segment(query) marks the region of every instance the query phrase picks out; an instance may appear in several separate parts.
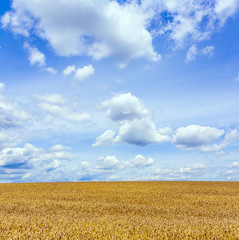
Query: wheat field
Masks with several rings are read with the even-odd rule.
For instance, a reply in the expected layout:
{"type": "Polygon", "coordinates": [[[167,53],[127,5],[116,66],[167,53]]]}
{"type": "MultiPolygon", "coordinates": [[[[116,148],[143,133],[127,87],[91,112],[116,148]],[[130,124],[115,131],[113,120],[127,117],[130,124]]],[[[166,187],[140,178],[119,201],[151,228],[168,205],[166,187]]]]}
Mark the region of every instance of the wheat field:
{"type": "Polygon", "coordinates": [[[34,183],[0,184],[0,239],[126,239],[239,239],[239,182],[102,182],[80,183],[34,183]]]}

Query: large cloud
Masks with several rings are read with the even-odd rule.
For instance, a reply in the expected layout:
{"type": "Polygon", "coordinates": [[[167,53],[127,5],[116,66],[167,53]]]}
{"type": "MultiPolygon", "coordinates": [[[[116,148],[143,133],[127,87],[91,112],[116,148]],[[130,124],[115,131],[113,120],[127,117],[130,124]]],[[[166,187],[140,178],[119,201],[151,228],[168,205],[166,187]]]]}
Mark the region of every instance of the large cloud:
{"type": "Polygon", "coordinates": [[[224,134],[224,130],[221,130],[216,128],[204,126],[194,125],[190,125],[186,127],[181,127],[177,129],[175,134],[173,137],[172,142],[178,146],[179,147],[181,147],[191,149],[206,146],[216,140],[224,134]]]}
{"type": "Polygon", "coordinates": [[[20,34],[28,38],[33,34],[48,41],[56,53],[61,56],[86,55],[90,56],[94,59],[99,59],[111,56],[115,57],[119,67],[125,67],[129,61],[143,57],[153,61],[158,61],[161,57],[154,49],[152,42],[153,38],[163,35],[174,41],[176,47],[182,47],[188,38],[195,42],[210,38],[211,34],[224,25],[227,19],[235,14],[238,9],[238,0],[212,0],[208,1],[194,0],[171,1],[165,0],[149,0],[120,2],[115,0],[91,0],[87,1],[81,0],[64,0],[60,1],[48,0],[44,0],[40,1],[36,0],[29,1],[25,0],[13,0],[11,11],[5,13],[1,20],[4,28],[9,28],[16,34],[20,34]]]}
{"type": "Polygon", "coordinates": [[[29,1],[23,0],[14,0],[12,6],[12,11],[6,13],[2,18],[2,23],[4,27],[8,27],[16,34],[21,34],[25,36],[29,36],[31,31],[40,37],[49,41],[49,42],[57,54],[62,56],[83,55],[87,55],[91,56],[95,59],[99,59],[110,56],[116,56],[119,66],[123,67],[128,61],[141,57],[145,57],[153,61],[159,61],[160,55],[155,52],[152,46],[152,37],[146,28],[149,16],[135,1],[120,4],[116,1],[112,1],[104,0],[100,1],[96,0],[85,1],[81,0],[65,0],[57,2],[53,0],[44,0],[40,1],[36,0],[29,1]]]}
{"type": "Polygon", "coordinates": [[[110,118],[113,123],[118,123],[120,124],[126,121],[132,120],[150,115],[150,113],[148,109],[147,110],[140,99],[130,93],[127,93],[123,94],[119,94],[115,96],[109,100],[102,102],[99,109],[106,110],[106,116],[110,118]]]}
{"type": "Polygon", "coordinates": [[[209,38],[211,34],[219,28],[223,26],[225,22],[229,17],[233,16],[238,9],[238,0],[230,0],[226,1],[222,0],[212,0],[208,1],[192,0],[173,1],[163,0],[145,0],[141,2],[144,9],[151,10],[151,18],[155,26],[156,26],[153,32],[155,35],[159,35],[168,34],[170,39],[171,39],[175,42],[177,47],[181,47],[186,41],[185,40],[190,38],[194,41],[200,41],[209,38]]]}
{"type": "Polygon", "coordinates": [[[95,147],[102,146],[110,146],[114,144],[115,143],[115,139],[114,138],[115,132],[111,130],[108,130],[103,133],[103,134],[96,138],[96,143],[95,143],[91,145],[95,147]]]}
{"type": "Polygon", "coordinates": [[[67,149],[60,145],[53,146],[51,149],[47,150],[41,149],[43,148],[38,148],[31,144],[27,143],[22,147],[11,147],[3,149],[0,153],[0,167],[7,168],[22,168],[29,169],[38,167],[43,165],[48,168],[50,166],[52,167],[50,168],[58,167],[59,165],[59,161],[64,160],[71,160],[73,156],[72,155],[71,153],[66,151],[66,150],[67,149]]]}
{"type": "Polygon", "coordinates": [[[166,134],[161,134],[159,130],[157,130],[155,125],[153,121],[149,118],[144,118],[142,119],[136,119],[132,121],[127,122],[120,127],[119,132],[115,140],[117,142],[125,142],[131,144],[143,146],[153,143],[160,143],[165,142],[170,140],[170,137],[166,134]]]}
{"type": "Polygon", "coordinates": [[[153,143],[161,143],[170,140],[169,133],[170,135],[169,129],[157,129],[154,122],[152,120],[150,111],[146,108],[141,100],[135,96],[130,93],[124,94],[119,94],[113,97],[109,100],[105,101],[101,103],[99,108],[106,111],[106,116],[111,119],[111,123],[120,125],[118,135],[114,138],[115,131],[109,130],[107,131],[97,138],[96,143],[92,146],[100,146],[111,145],[118,142],[125,142],[131,144],[143,146],[153,143]]]}
{"type": "Polygon", "coordinates": [[[234,130],[229,130],[225,135],[223,140],[219,143],[211,145],[205,146],[202,147],[201,150],[207,152],[213,151],[217,151],[221,150],[231,144],[239,140],[239,131],[236,129],[232,129],[234,130]]]}
{"type": "Polygon", "coordinates": [[[154,161],[154,159],[152,158],[147,158],[143,156],[140,154],[139,154],[135,156],[136,157],[132,159],[128,162],[128,166],[134,168],[143,168],[148,167],[152,165],[153,165],[154,161]]]}

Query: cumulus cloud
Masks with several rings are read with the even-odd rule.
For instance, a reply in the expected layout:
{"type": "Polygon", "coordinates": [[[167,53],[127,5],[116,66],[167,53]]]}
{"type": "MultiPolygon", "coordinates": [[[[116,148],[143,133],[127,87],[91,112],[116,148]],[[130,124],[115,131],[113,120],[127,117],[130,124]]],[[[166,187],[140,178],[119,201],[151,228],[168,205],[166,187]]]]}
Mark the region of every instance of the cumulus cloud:
{"type": "Polygon", "coordinates": [[[30,3],[23,0],[14,0],[12,6],[12,11],[6,12],[1,20],[4,28],[9,28],[16,34],[21,34],[27,37],[33,32],[39,37],[47,40],[57,54],[63,56],[84,55],[88,55],[97,60],[105,57],[114,56],[121,67],[125,66],[129,61],[137,58],[144,57],[152,61],[159,61],[160,55],[153,50],[151,33],[147,30],[148,20],[150,17],[149,13],[144,11],[139,4],[134,1],[121,4],[116,1],[110,1],[106,0],[102,1],[93,0],[89,1],[77,0],[55,2],[54,0],[46,0],[40,1],[34,0],[30,3]]]}
{"type": "Polygon", "coordinates": [[[61,120],[65,120],[76,124],[79,123],[86,123],[90,121],[91,117],[90,115],[86,113],[82,113],[71,108],[67,105],[67,102],[65,98],[58,94],[52,94],[46,93],[41,95],[39,94],[33,94],[33,98],[34,97],[39,100],[39,107],[49,114],[46,118],[52,120],[56,119],[61,120]]]}
{"type": "Polygon", "coordinates": [[[50,165],[52,169],[59,166],[59,162],[63,160],[71,160],[73,156],[72,155],[72,154],[64,150],[54,150],[56,149],[45,150],[41,148],[38,148],[31,144],[27,143],[22,147],[14,147],[4,148],[0,153],[0,167],[5,168],[22,168],[29,169],[38,167],[44,165],[45,169],[46,168],[50,167],[48,166],[50,165]]]}
{"type": "Polygon", "coordinates": [[[204,126],[194,125],[190,125],[186,127],[181,127],[176,130],[176,132],[173,137],[172,142],[178,147],[186,148],[187,149],[200,148],[206,146],[216,140],[224,134],[224,130],[221,130],[216,128],[204,126]]]}
{"type": "Polygon", "coordinates": [[[41,67],[47,64],[45,62],[46,58],[45,55],[36,48],[32,47],[26,42],[25,41],[24,48],[28,50],[29,56],[29,58],[28,59],[31,65],[36,65],[41,67]]]}
{"type": "MultiPolygon", "coordinates": [[[[123,68],[131,61],[142,57],[155,62],[161,60],[161,55],[154,50],[153,43],[153,39],[157,37],[166,36],[169,40],[173,40],[175,49],[183,47],[186,43],[191,42],[195,43],[210,38],[211,34],[218,30],[225,24],[226,20],[234,15],[238,9],[238,0],[214,0],[210,1],[190,0],[175,1],[161,0],[123,1],[123,2],[107,0],[100,1],[94,0],[89,1],[77,0],[65,0],[56,2],[53,0],[41,0],[43,1],[32,0],[30,4],[27,0],[13,0],[12,6],[12,10],[7,12],[2,16],[1,20],[3,28],[9,28],[15,34],[20,34],[28,38],[34,35],[48,41],[55,53],[61,56],[89,56],[96,60],[108,57],[114,57],[118,66],[123,68]]],[[[208,49],[204,52],[211,51],[213,49],[208,49]]],[[[188,58],[190,62],[190,53],[188,58]]]]}
{"type": "Polygon", "coordinates": [[[66,67],[63,71],[63,75],[67,76],[68,75],[69,75],[74,72],[75,72],[75,68],[76,70],[75,65],[70,65],[66,67]]]}
{"type": "Polygon", "coordinates": [[[65,162],[73,159],[73,155],[68,151],[66,151],[70,148],[60,145],[56,145],[49,149],[39,148],[27,142],[24,146],[20,147],[9,147],[5,148],[0,151],[0,182],[3,182],[5,178],[10,182],[38,181],[46,181],[63,180],[67,173],[66,169],[62,170],[61,167],[65,162]]]}
{"type": "Polygon", "coordinates": [[[168,34],[170,39],[172,39],[175,43],[177,48],[183,46],[186,39],[190,39],[194,41],[201,41],[209,38],[211,34],[223,26],[227,19],[235,14],[238,9],[238,0],[232,0],[228,1],[220,0],[212,1],[208,2],[204,2],[197,0],[169,1],[165,0],[153,1],[155,0],[143,0],[141,6],[151,12],[151,20],[154,24],[153,34],[157,36],[159,35],[168,34]],[[167,22],[163,21],[167,17],[167,22]]]}
{"type": "Polygon", "coordinates": [[[232,129],[234,130],[229,130],[225,135],[223,140],[220,143],[206,146],[202,146],[201,150],[207,152],[215,151],[219,151],[226,147],[227,146],[239,140],[239,131],[236,129],[232,129]]]}
{"type": "Polygon", "coordinates": [[[157,130],[155,125],[153,122],[150,118],[144,118],[140,119],[135,119],[131,121],[129,121],[125,123],[120,127],[119,132],[116,138],[115,139],[116,142],[125,142],[131,144],[143,146],[154,143],[160,143],[165,142],[170,140],[170,138],[168,135],[162,134],[157,130]]]}
{"type": "Polygon", "coordinates": [[[96,143],[95,143],[91,145],[95,147],[102,146],[110,146],[114,144],[115,143],[115,139],[114,138],[115,132],[111,130],[108,130],[106,131],[100,136],[96,138],[96,143]]]}
{"type": "Polygon", "coordinates": [[[140,99],[130,93],[125,93],[127,94],[119,94],[110,99],[101,103],[99,108],[103,110],[106,110],[106,116],[110,118],[113,123],[118,123],[120,124],[126,121],[132,120],[146,116],[150,115],[150,113],[148,109],[147,110],[140,99]]]}
{"type": "Polygon", "coordinates": [[[135,156],[136,157],[132,159],[128,162],[128,166],[134,168],[143,168],[148,167],[152,165],[153,165],[154,161],[154,159],[152,158],[147,158],[143,156],[140,154],[139,154],[135,156]]]}
{"type": "MultiPolygon", "coordinates": [[[[81,68],[76,69],[75,73],[74,78],[75,79],[80,82],[84,81],[95,73],[95,71],[92,65],[87,65],[89,66],[85,66],[81,68]]],[[[69,72],[69,69],[68,70],[69,72]]]]}
{"type": "Polygon", "coordinates": [[[98,137],[96,142],[93,146],[102,146],[101,141],[106,140],[111,144],[119,142],[125,142],[131,144],[143,146],[153,143],[160,143],[171,140],[169,136],[170,132],[169,128],[157,129],[154,123],[151,118],[151,113],[144,105],[140,99],[130,93],[124,94],[118,94],[114,96],[109,100],[102,102],[99,106],[100,109],[106,111],[106,116],[111,119],[111,123],[116,124],[121,126],[115,139],[112,131],[108,131],[99,137],[98,137]]]}
{"type": "Polygon", "coordinates": [[[117,169],[120,167],[120,161],[114,156],[107,156],[105,157],[99,157],[97,160],[99,164],[96,167],[96,168],[108,170],[117,169]]]}

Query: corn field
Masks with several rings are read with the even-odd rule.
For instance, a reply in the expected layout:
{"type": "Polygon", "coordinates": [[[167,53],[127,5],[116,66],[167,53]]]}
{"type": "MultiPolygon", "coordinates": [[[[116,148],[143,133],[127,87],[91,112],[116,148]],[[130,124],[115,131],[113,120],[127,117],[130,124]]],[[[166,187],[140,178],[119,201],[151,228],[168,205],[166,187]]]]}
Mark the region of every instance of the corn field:
{"type": "Polygon", "coordinates": [[[101,239],[227,239],[239,239],[239,182],[103,182],[79,183],[34,183],[0,184],[0,239],[101,239]]]}

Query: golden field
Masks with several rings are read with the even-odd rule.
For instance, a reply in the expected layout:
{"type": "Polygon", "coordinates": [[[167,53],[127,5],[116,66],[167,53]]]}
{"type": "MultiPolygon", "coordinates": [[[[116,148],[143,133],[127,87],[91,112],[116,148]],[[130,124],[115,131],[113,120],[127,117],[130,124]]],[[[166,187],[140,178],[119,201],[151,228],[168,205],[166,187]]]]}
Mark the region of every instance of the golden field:
{"type": "Polygon", "coordinates": [[[36,183],[0,184],[0,239],[127,239],[239,239],[239,182],[92,182],[90,183],[36,183]]]}

